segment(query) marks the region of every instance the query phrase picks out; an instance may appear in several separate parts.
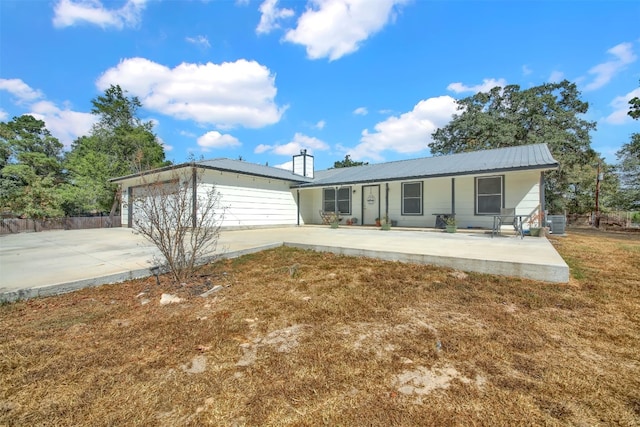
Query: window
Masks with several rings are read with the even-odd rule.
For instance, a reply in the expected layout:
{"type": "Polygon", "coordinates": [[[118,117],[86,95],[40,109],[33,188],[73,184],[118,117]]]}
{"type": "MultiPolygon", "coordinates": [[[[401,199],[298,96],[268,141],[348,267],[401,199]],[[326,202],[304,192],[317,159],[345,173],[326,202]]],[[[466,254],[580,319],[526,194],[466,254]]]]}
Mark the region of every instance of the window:
{"type": "Polygon", "coordinates": [[[411,182],[409,183],[402,183],[402,215],[423,215],[422,208],[422,182],[411,182]]]}
{"type": "MultiPolygon", "coordinates": [[[[338,211],[343,214],[350,215],[351,213],[351,187],[342,187],[338,189],[337,201],[338,205],[338,211]]],[[[336,198],[335,188],[323,188],[323,210],[327,212],[335,212],[336,210],[335,206],[336,198]]]]}
{"type": "Polygon", "coordinates": [[[504,180],[504,176],[494,176],[492,177],[488,177],[476,178],[476,214],[500,214],[501,208],[503,206],[504,186],[503,184],[504,180]]]}

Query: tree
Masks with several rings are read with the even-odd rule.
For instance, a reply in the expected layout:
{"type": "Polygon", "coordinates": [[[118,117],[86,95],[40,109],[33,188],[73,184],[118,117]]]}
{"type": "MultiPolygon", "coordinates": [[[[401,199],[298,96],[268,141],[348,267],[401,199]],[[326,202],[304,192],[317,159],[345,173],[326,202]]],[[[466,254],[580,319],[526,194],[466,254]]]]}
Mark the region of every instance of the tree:
{"type": "Polygon", "coordinates": [[[588,112],[588,103],[581,100],[576,85],[565,80],[559,83],[549,83],[523,90],[517,85],[510,85],[503,88],[496,87],[485,93],[478,93],[470,97],[457,101],[459,113],[454,115],[449,124],[437,130],[432,134],[433,140],[429,145],[432,155],[442,155],[486,149],[541,143],[546,143],[559,163],[559,170],[546,173],[546,199],[548,210],[561,211],[567,207],[565,195],[570,192],[571,176],[574,168],[582,168],[597,162],[597,154],[591,148],[590,131],[595,130],[595,123],[580,118],[588,112]]]}
{"type": "Polygon", "coordinates": [[[125,92],[117,85],[111,85],[103,95],[92,100],[93,107],[92,113],[98,116],[98,121],[93,127],[90,135],[79,138],[72,144],[72,148],[66,159],[66,164],[71,176],[70,184],[72,188],[68,189],[67,194],[76,193],[78,197],[69,201],[68,209],[77,209],[87,211],[109,211],[112,217],[120,203],[119,188],[107,181],[112,178],[132,174],[137,172],[170,164],[165,159],[164,149],[153,132],[153,122],[144,122],[138,118],[138,110],[142,105],[137,97],[127,97],[125,92]]]}
{"type": "Polygon", "coordinates": [[[368,162],[356,161],[351,160],[351,155],[347,154],[344,160],[334,162],[334,164],[333,168],[341,168],[352,167],[357,166],[368,165],[368,162]]]}
{"type": "Polygon", "coordinates": [[[22,115],[7,123],[0,123],[0,206],[18,215],[36,219],[45,219],[62,215],[61,198],[59,191],[59,186],[64,180],[62,169],[62,151],[63,145],[46,130],[44,122],[29,115],[22,115]]]}
{"type": "Polygon", "coordinates": [[[640,119],[640,97],[633,97],[629,102],[630,106],[630,110],[628,111],[628,115],[634,119],[640,119]]]}
{"type": "Polygon", "coordinates": [[[220,232],[220,226],[224,213],[220,205],[220,196],[213,185],[205,191],[197,191],[198,187],[202,188],[201,175],[194,167],[172,170],[162,175],[154,175],[154,179],[141,174],[142,187],[137,187],[132,200],[134,214],[133,221],[133,229],[152,242],[162,254],[161,266],[168,270],[177,284],[192,278],[201,263],[214,260],[220,232]],[[194,202],[193,196],[194,192],[198,194],[194,202]]]}
{"type": "MultiPolygon", "coordinates": [[[[640,209],[640,133],[632,133],[630,142],[624,144],[616,154],[619,164],[617,169],[621,180],[620,197],[619,203],[623,209],[635,210],[640,209]]],[[[629,101],[630,109],[628,115],[637,120],[640,119],[640,98],[636,97],[629,101]]]]}
{"type": "Polygon", "coordinates": [[[621,208],[631,210],[636,210],[640,209],[640,133],[635,133],[631,135],[631,141],[623,145],[621,149],[616,154],[619,161],[617,169],[621,183],[619,204],[621,208]]]}

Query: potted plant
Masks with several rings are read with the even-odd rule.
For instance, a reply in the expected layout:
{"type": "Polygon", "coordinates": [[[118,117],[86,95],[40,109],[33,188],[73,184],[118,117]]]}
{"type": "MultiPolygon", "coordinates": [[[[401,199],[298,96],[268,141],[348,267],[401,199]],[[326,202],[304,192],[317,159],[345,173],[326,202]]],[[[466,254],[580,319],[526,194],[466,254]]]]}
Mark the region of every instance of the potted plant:
{"type": "Polygon", "coordinates": [[[530,236],[535,237],[540,237],[542,229],[543,213],[538,209],[534,214],[531,215],[528,221],[529,223],[529,232],[530,236]]]}
{"type": "Polygon", "coordinates": [[[450,217],[446,220],[445,225],[446,223],[446,231],[449,233],[455,233],[457,229],[457,225],[456,222],[455,217],[450,217]]]}
{"type": "Polygon", "coordinates": [[[385,215],[381,223],[382,230],[390,230],[391,226],[391,222],[388,217],[388,216],[385,215]]]}
{"type": "Polygon", "coordinates": [[[339,223],[341,219],[338,214],[334,214],[336,213],[332,214],[330,221],[330,228],[337,228],[339,227],[339,223]]]}
{"type": "Polygon", "coordinates": [[[375,225],[378,227],[382,226],[381,225],[380,218],[376,218],[375,221],[375,225]]]}

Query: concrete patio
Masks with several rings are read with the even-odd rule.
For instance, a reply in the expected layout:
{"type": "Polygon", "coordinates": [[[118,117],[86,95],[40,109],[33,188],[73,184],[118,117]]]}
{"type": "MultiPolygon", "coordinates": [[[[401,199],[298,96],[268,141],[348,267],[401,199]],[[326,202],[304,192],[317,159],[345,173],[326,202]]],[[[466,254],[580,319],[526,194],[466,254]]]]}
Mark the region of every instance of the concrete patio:
{"type": "MultiPolygon", "coordinates": [[[[283,245],[352,256],[362,256],[404,262],[430,264],[467,271],[526,278],[543,281],[565,283],[569,281],[569,268],[546,238],[503,236],[491,238],[490,234],[473,230],[459,230],[454,234],[428,229],[394,229],[387,231],[363,227],[341,227],[333,230],[326,226],[304,226],[242,230],[224,230],[221,234],[218,246],[223,257],[234,257],[283,245]]],[[[0,236],[0,302],[58,294],[81,288],[149,276],[153,257],[159,254],[150,243],[127,228],[55,231],[0,236]]]]}

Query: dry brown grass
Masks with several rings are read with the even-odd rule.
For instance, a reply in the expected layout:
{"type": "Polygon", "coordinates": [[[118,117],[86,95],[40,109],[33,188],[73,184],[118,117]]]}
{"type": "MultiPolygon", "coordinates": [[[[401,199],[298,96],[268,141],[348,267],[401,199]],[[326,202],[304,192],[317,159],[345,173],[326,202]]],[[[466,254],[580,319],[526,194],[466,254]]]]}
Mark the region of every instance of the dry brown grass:
{"type": "Polygon", "coordinates": [[[212,265],[200,284],[176,288],[144,280],[85,290],[66,295],[0,306],[0,425],[301,425],[629,425],[640,425],[640,286],[639,282],[640,236],[571,229],[568,237],[552,239],[573,270],[571,283],[561,285],[456,272],[440,268],[346,257],[282,248],[212,265]],[[159,306],[162,292],[177,293],[186,299],[183,303],[159,306]],[[219,283],[225,289],[205,299],[192,294],[219,283]]]}

